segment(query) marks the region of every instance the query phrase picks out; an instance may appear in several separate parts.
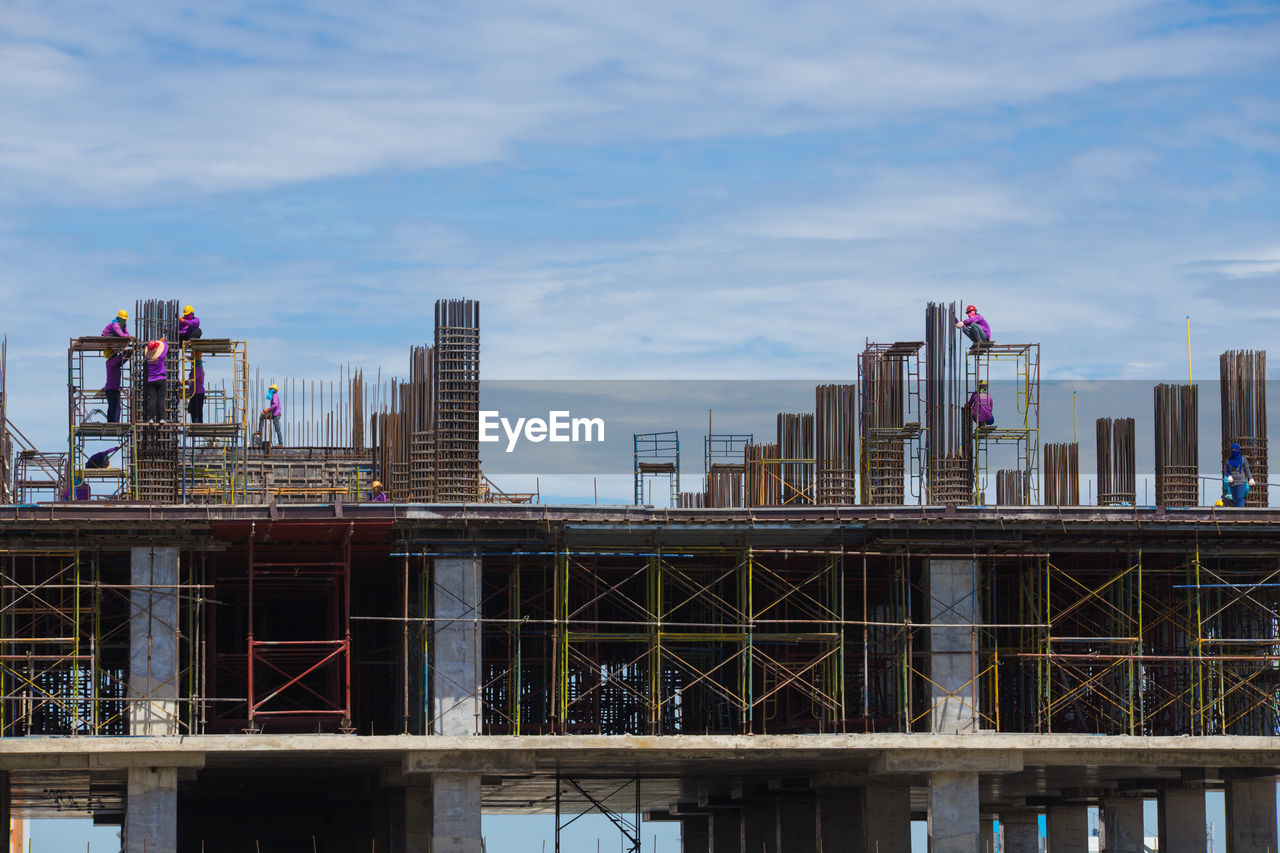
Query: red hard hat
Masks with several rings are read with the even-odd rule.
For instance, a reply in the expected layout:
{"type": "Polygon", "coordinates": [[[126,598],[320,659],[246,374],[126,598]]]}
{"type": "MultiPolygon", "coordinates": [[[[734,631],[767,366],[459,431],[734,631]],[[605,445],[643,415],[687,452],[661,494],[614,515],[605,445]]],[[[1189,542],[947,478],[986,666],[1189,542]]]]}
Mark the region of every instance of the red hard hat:
{"type": "Polygon", "coordinates": [[[966,308],[966,313],[975,313],[977,310],[974,305],[968,305],[966,308]]]}

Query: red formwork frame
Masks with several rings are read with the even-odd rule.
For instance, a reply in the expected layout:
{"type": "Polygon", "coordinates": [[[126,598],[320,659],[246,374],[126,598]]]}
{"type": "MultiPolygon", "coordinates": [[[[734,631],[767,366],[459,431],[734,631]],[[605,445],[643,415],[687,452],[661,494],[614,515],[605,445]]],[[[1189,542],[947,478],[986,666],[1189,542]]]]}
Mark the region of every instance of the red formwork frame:
{"type": "Polygon", "coordinates": [[[340,548],[340,559],[329,561],[281,560],[260,563],[255,557],[255,534],[251,531],[248,541],[248,601],[249,607],[247,667],[248,671],[248,726],[250,730],[261,730],[263,720],[275,717],[337,719],[341,731],[351,731],[351,532],[350,528],[340,548]],[[330,594],[341,598],[330,610],[329,638],[313,640],[260,640],[255,638],[255,586],[273,569],[290,569],[295,578],[330,580],[330,594]],[[341,683],[334,693],[339,699],[324,696],[305,683],[304,679],[336,661],[340,663],[341,683]],[[293,687],[317,699],[320,706],[309,708],[272,708],[268,705],[293,687]],[[285,679],[260,696],[259,668],[276,673],[285,679]]]}

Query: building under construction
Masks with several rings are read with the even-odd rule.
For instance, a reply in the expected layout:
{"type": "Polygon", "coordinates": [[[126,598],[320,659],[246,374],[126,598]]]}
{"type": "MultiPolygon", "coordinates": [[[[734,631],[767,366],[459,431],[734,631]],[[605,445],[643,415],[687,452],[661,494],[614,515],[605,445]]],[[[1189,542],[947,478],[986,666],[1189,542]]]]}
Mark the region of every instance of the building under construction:
{"type": "MultiPolygon", "coordinates": [[[[1137,505],[1134,421],[1122,412],[1096,423],[1098,504],[1081,506],[1078,446],[1039,444],[1039,345],[1027,342],[961,349],[948,306],[929,306],[923,340],[866,345],[854,384],[816,387],[813,412],[779,412],[777,435],[707,434],[702,490],[681,490],[678,435],[635,436],[636,506],[556,506],[501,492],[482,477],[478,450],[479,322],[474,302],[440,302],[432,344],[411,350],[409,380],[372,380],[355,370],[335,389],[281,387],[293,409],[286,446],[266,448],[255,435],[261,388],[243,342],[210,338],[170,350],[171,377],[187,376],[194,358],[227,366],[207,392],[205,424],[188,424],[176,381],[166,424],[105,423],[87,366],[115,341],[81,337],[70,342],[67,450],[41,454],[18,438],[10,503],[0,508],[0,773],[10,814],[121,823],[131,851],[481,851],[481,813],[555,814],[557,829],[587,809],[609,814],[630,851],[642,851],[641,819],[679,821],[684,851],[907,853],[912,819],[928,820],[932,851],[1039,851],[1042,816],[1052,853],[1089,851],[1088,813],[1099,809],[1102,851],[1143,851],[1143,801],[1158,799],[1160,851],[1204,853],[1206,791],[1225,791],[1227,851],[1276,850],[1275,775],[1280,768],[1280,517],[1257,487],[1245,509],[1200,506],[1196,387],[1159,385],[1154,391],[1157,504],[1137,505]],[[975,424],[971,403],[979,382],[1000,378],[1018,390],[999,427],[975,424]],[[95,475],[92,500],[41,501],[69,488],[86,458],[109,441],[123,460],[95,475]],[[644,506],[656,478],[679,508],[644,506]],[[368,482],[386,482],[391,501],[369,502],[368,482]],[[989,470],[1001,445],[1008,467],[989,470]]],[[[1247,448],[1257,482],[1266,482],[1265,355],[1233,351],[1222,356],[1222,439],[1247,448]]],[[[172,303],[139,303],[140,328],[158,337],[177,319],[172,303]]]]}

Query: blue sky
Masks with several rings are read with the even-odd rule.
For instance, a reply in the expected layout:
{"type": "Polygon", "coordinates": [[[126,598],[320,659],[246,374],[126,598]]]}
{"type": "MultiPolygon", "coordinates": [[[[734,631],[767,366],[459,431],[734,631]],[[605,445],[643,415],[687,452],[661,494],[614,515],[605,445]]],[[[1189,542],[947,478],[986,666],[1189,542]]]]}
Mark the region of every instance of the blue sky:
{"type": "Polygon", "coordinates": [[[0,28],[0,284],[10,345],[10,415],[27,432],[52,443],[61,432],[64,339],[99,329],[118,307],[159,295],[195,304],[211,333],[249,339],[251,361],[268,374],[332,380],[341,362],[402,371],[408,346],[429,339],[434,299],[469,295],[483,301],[484,375],[492,378],[849,377],[863,340],[919,337],[925,301],[959,299],[979,304],[1002,340],[1042,340],[1046,376],[1095,378],[1179,375],[1185,360],[1184,315],[1191,314],[1199,374],[1212,374],[1216,354],[1229,346],[1266,348],[1275,336],[1280,260],[1280,7],[1273,3],[906,1],[875,3],[594,4],[571,1],[484,4],[346,3],[52,3],[9,0],[0,28]]]}

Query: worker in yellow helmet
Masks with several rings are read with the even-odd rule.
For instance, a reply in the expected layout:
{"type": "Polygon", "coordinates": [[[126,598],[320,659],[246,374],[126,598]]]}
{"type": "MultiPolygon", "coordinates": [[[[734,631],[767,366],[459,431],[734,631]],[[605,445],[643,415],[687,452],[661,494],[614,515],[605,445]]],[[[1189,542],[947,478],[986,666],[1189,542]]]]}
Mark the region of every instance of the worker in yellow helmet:
{"type": "MultiPolygon", "coordinates": [[[[108,423],[118,423],[120,419],[120,399],[122,375],[122,366],[131,354],[129,347],[125,346],[119,349],[110,348],[103,351],[106,358],[106,382],[103,388],[107,403],[106,419],[108,423]]],[[[128,312],[122,308],[100,333],[104,337],[118,337],[131,342],[134,337],[127,330],[128,312]]]]}
{"type": "Polygon", "coordinates": [[[371,484],[371,490],[370,501],[375,502],[388,502],[388,497],[384,490],[382,483],[378,480],[373,480],[371,484]]]}
{"type": "Polygon", "coordinates": [[[183,310],[182,314],[179,320],[178,333],[178,338],[180,342],[197,339],[201,338],[200,320],[195,314],[195,310],[193,306],[187,305],[183,310]]]}

